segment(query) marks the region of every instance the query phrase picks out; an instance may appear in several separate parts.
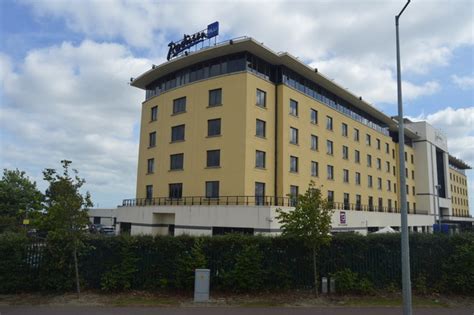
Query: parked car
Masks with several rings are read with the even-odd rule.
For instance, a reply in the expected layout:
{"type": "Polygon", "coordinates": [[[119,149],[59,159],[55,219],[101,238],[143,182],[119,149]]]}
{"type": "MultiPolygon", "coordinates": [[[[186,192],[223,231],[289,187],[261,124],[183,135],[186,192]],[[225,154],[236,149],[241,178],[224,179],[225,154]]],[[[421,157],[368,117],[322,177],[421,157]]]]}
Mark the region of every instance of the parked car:
{"type": "Polygon", "coordinates": [[[108,235],[115,235],[115,228],[112,226],[102,226],[99,231],[101,233],[99,234],[108,235]]]}

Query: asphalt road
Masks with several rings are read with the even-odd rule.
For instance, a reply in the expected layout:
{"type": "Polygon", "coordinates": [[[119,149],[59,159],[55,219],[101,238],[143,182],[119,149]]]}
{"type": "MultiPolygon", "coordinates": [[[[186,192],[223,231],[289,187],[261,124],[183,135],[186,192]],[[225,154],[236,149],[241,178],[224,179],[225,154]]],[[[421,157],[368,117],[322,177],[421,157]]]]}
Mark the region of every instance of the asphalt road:
{"type": "MultiPolygon", "coordinates": [[[[328,308],[252,308],[210,307],[186,308],[134,307],[81,307],[67,306],[61,307],[57,306],[53,307],[45,306],[0,306],[0,315],[57,315],[61,314],[74,315],[157,315],[165,314],[168,315],[183,315],[187,314],[198,315],[216,315],[220,314],[231,315],[281,315],[285,314],[298,315],[397,315],[402,314],[401,308],[338,308],[334,307],[328,308]]],[[[431,308],[419,308],[414,310],[413,315],[474,315],[474,309],[431,308]]]]}

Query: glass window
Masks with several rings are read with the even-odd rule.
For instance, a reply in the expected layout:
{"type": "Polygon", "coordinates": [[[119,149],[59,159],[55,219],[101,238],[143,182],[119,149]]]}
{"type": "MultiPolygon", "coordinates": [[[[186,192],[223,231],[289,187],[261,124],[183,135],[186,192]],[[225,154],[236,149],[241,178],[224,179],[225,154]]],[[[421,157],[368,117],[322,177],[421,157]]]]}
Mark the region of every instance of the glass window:
{"type": "Polygon", "coordinates": [[[356,210],[361,210],[361,195],[357,194],[356,197],[356,210]]]}
{"type": "Polygon", "coordinates": [[[298,129],[291,127],[290,128],[290,143],[293,144],[298,144],[298,129]]]}
{"type": "Polygon", "coordinates": [[[174,184],[169,184],[169,198],[182,198],[182,183],[172,183],[174,184]]]}
{"type": "Polygon", "coordinates": [[[222,105],[222,89],[219,88],[219,89],[210,90],[209,93],[209,107],[222,105]]]}
{"type": "Polygon", "coordinates": [[[357,141],[358,143],[359,139],[359,130],[356,128],[354,128],[354,141],[357,141]]]}
{"type": "Polygon", "coordinates": [[[386,172],[388,172],[389,174],[390,170],[390,162],[388,161],[386,161],[386,172]]]}
{"type": "Polygon", "coordinates": [[[318,137],[315,135],[311,135],[311,150],[318,150],[318,137]]]}
{"type": "Polygon", "coordinates": [[[342,136],[343,136],[347,137],[348,135],[348,125],[344,123],[343,122],[341,126],[342,130],[341,128],[342,132],[342,136]]]}
{"type": "Polygon", "coordinates": [[[376,141],[378,151],[379,150],[381,149],[381,143],[380,139],[377,138],[376,141]]]}
{"type": "Polygon", "coordinates": [[[342,151],[343,159],[347,159],[345,160],[349,159],[349,152],[348,154],[349,148],[347,146],[343,146],[342,149],[343,149],[342,151]]]}
{"type": "Polygon", "coordinates": [[[185,125],[178,125],[180,126],[176,126],[172,127],[171,138],[171,142],[180,141],[184,141],[185,139],[185,125]]]}
{"type": "Polygon", "coordinates": [[[391,181],[389,180],[387,180],[387,191],[391,191],[391,181]]]}
{"type": "Polygon", "coordinates": [[[290,172],[296,172],[294,173],[298,172],[298,157],[292,156],[290,156],[290,172]]]}
{"type": "Polygon", "coordinates": [[[327,201],[331,203],[335,202],[334,201],[334,191],[328,190],[328,194],[327,201]]]}
{"type": "Polygon", "coordinates": [[[382,178],[378,177],[377,180],[377,189],[382,190],[382,178]]]}
{"type": "Polygon", "coordinates": [[[355,151],[355,161],[356,163],[360,163],[360,151],[356,150],[355,151]]]}
{"type": "Polygon", "coordinates": [[[265,168],[266,162],[266,153],[263,151],[256,150],[256,163],[255,167],[258,168],[265,168]]]}
{"type": "Polygon", "coordinates": [[[368,186],[369,188],[373,187],[373,185],[372,176],[370,175],[368,175],[368,186]]]}
{"type": "Polygon", "coordinates": [[[152,199],[153,197],[153,185],[146,185],[146,199],[152,199]]]}
{"type": "Polygon", "coordinates": [[[291,204],[293,207],[296,203],[297,199],[299,195],[299,187],[294,185],[290,185],[290,192],[291,200],[291,204]]]}
{"type": "Polygon", "coordinates": [[[147,174],[150,174],[154,172],[154,158],[151,158],[147,160],[147,174]]]}
{"type": "Polygon", "coordinates": [[[317,177],[319,172],[318,162],[314,161],[311,161],[311,176],[317,177]]]}
{"type": "Polygon", "coordinates": [[[369,211],[373,211],[374,210],[373,203],[373,198],[374,197],[370,196],[368,198],[369,211]]]}
{"type": "Polygon", "coordinates": [[[257,89],[256,92],[256,105],[265,108],[266,106],[266,92],[259,89],[257,89]]]}
{"type": "Polygon", "coordinates": [[[329,140],[327,140],[327,154],[332,155],[333,155],[333,142],[329,140]]]}
{"type": "Polygon", "coordinates": [[[154,121],[158,120],[157,119],[158,111],[158,106],[155,106],[151,108],[151,119],[149,120],[154,121]]]}
{"type": "Polygon", "coordinates": [[[266,122],[262,120],[258,119],[256,121],[256,136],[265,138],[266,134],[266,122]]]}
{"type": "Polygon", "coordinates": [[[173,114],[181,113],[186,111],[186,97],[180,97],[182,98],[175,99],[173,102],[173,114]]]}
{"type": "Polygon", "coordinates": [[[343,169],[343,182],[348,183],[349,183],[349,170],[345,169],[343,169]]]}
{"type": "Polygon", "coordinates": [[[298,102],[294,100],[290,99],[290,114],[294,116],[298,116],[298,102]]]}
{"type": "Polygon", "coordinates": [[[181,154],[176,154],[170,155],[170,169],[173,170],[181,170],[183,169],[184,159],[184,153],[179,153],[181,154]]]}
{"type": "Polygon", "coordinates": [[[377,160],[377,169],[380,170],[381,170],[381,159],[379,158],[377,158],[376,162],[377,160]]]}
{"type": "Polygon", "coordinates": [[[208,120],[208,137],[221,135],[221,120],[220,118],[218,119],[214,119],[208,120]]]}
{"type": "Polygon", "coordinates": [[[412,177],[412,179],[415,179],[415,174],[414,170],[411,171],[412,177]]]}
{"type": "Polygon", "coordinates": [[[206,190],[205,194],[207,199],[208,198],[218,198],[219,196],[219,181],[206,181],[205,186],[206,190]]]}
{"type": "Polygon", "coordinates": [[[355,177],[355,181],[356,185],[360,185],[361,183],[361,174],[358,172],[356,172],[355,177]]]}
{"type": "Polygon", "coordinates": [[[255,182],[255,189],[256,205],[262,205],[264,204],[265,190],[265,183],[259,182],[255,182]]]}
{"type": "Polygon", "coordinates": [[[413,165],[414,161],[414,156],[415,155],[411,154],[411,162],[413,165]]]}
{"type": "Polygon", "coordinates": [[[155,147],[156,145],[156,132],[153,132],[149,133],[149,147],[155,147]]]}
{"type": "Polygon", "coordinates": [[[332,180],[334,179],[334,167],[331,165],[327,165],[327,179],[332,180]]]}
{"type": "Polygon", "coordinates": [[[327,119],[326,128],[328,130],[333,130],[333,121],[332,117],[328,116],[327,115],[327,119]]]}
{"type": "Polygon", "coordinates": [[[366,144],[369,146],[371,146],[371,136],[368,134],[366,134],[366,144]]]}
{"type": "Polygon", "coordinates": [[[379,211],[383,211],[383,198],[378,198],[378,209],[379,211]]]}
{"type": "Polygon", "coordinates": [[[372,167],[372,159],[370,154],[367,154],[367,165],[368,167],[372,167]]]}
{"type": "Polygon", "coordinates": [[[207,162],[206,166],[209,167],[216,167],[220,166],[220,150],[208,150],[207,153],[207,162]]]}
{"type": "Polygon", "coordinates": [[[385,150],[388,155],[390,151],[389,145],[387,142],[385,145],[386,150],[385,150]]]}
{"type": "Polygon", "coordinates": [[[344,199],[344,208],[345,210],[349,210],[350,208],[350,198],[349,193],[344,193],[343,197],[344,199]]]}
{"type": "Polygon", "coordinates": [[[311,118],[311,123],[316,124],[318,123],[318,112],[316,110],[312,109],[311,109],[311,113],[310,120],[311,118]]]}

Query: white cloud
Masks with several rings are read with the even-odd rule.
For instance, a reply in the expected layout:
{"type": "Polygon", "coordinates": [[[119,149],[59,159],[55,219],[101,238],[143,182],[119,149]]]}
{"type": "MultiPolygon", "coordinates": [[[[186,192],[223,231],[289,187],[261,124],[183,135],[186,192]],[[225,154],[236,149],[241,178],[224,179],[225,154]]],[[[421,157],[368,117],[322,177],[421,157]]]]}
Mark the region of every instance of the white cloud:
{"type": "MultiPolygon", "coordinates": [[[[31,51],[18,66],[18,71],[13,71],[11,67],[2,69],[2,92],[5,96],[0,119],[2,134],[2,163],[4,167],[30,169],[35,173],[31,175],[37,180],[41,178],[39,170],[49,167],[58,168],[60,159],[72,159],[74,167],[80,170],[80,174],[88,180],[87,188],[105,196],[114,192],[116,196],[134,196],[134,187],[138,148],[133,129],[139,119],[140,107],[144,92],[131,87],[126,83],[132,74],[138,74],[146,70],[151,62],[146,60],[134,58],[128,50],[120,45],[85,41],[77,46],[67,43],[57,46],[31,51]]],[[[117,204],[120,200],[101,201],[102,203],[117,204]]],[[[0,55],[2,64],[6,64],[7,57],[0,55]]]]}
{"type": "Polygon", "coordinates": [[[452,75],[451,78],[454,83],[460,88],[464,90],[474,89],[474,76],[462,76],[452,75]]]}

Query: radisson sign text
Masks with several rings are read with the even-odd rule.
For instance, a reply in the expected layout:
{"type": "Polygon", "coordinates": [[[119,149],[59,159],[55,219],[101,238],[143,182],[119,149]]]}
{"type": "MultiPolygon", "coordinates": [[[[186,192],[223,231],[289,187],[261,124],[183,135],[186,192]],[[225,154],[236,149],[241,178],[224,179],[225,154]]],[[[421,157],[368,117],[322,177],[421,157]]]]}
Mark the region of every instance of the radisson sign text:
{"type": "Polygon", "coordinates": [[[170,42],[168,45],[169,49],[167,57],[167,60],[177,56],[184,51],[197,44],[205,40],[205,39],[209,39],[217,36],[219,31],[219,22],[215,22],[207,26],[209,27],[205,30],[200,31],[192,35],[187,35],[185,34],[181,40],[176,42],[170,42]]]}

